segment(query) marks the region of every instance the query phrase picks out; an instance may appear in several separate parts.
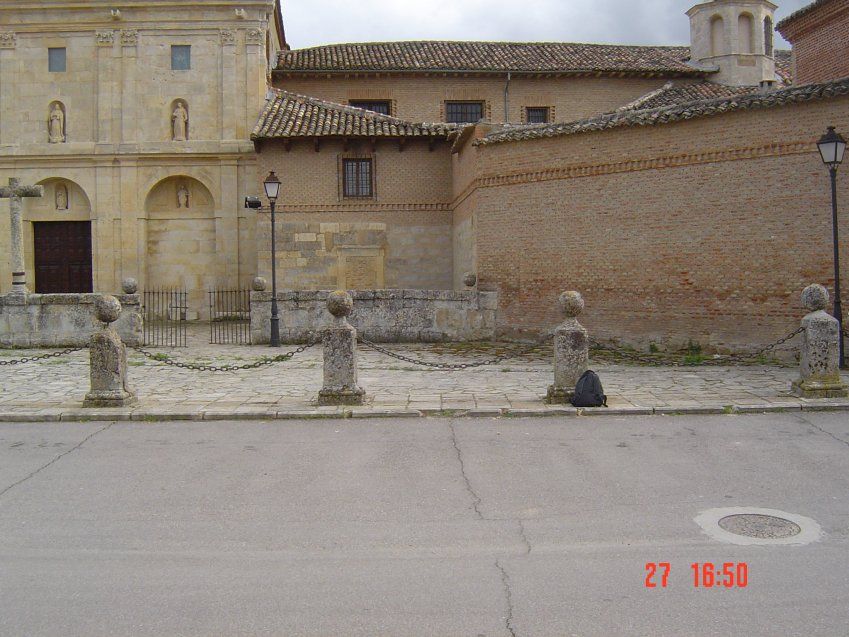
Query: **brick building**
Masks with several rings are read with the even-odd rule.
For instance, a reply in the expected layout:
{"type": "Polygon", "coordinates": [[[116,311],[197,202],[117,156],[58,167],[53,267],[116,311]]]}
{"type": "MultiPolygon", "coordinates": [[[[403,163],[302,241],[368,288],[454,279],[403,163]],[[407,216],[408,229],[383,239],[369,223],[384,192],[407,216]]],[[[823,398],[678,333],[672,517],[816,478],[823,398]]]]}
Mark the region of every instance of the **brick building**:
{"type": "MultiPolygon", "coordinates": [[[[223,9],[216,3],[146,20],[130,10],[86,36],[99,46],[96,68],[74,80],[97,79],[80,97],[48,72],[49,82],[28,77],[25,61],[51,66],[59,28],[19,27],[18,10],[0,9],[0,83],[20,87],[0,98],[0,174],[67,187],[27,206],[27,222],[56,222],[68,214],[56,202],[83,201],[76,187],[90,194],[95,289],[113,291],[122,276],[135,276],[144,286],[183,285],[203,293],[207,287],[247,285],[255,275],[270,276],[269,215],[242,210],[241,197],[262,192],[261,180],[272,169],[281,177],[277,267],[281,289],[378,288],[461,289],[464,272],[476,272],[480,289],[499,291],[501,332],[537,332],[555,323],[554,302],[562,288],[581,289],[588,303],[587,321],[597,333],[642,344],[695,341],[722,348],[764,341],[784,332],[797,319],[796,296],[805,283],[831,281],[826,177],[814,145],[828,124],[849,132],[846,56],[838,49],[847,42],[846,0],[819,1],[778,25],[796,47],[796,52],[774,50],[774,4],[766,0],[710,0],[689,9],[690,47],[496,42],[401,42],[337,44],[291,51],[286,42],[279,4],[257,0],[248,13],[223,9]],[[143,75],[138,58],[157,61],[168,47],[178,58],[186,46],[206,47],[193,75],[166,69],[143,75]],[[50,107],[70,94],[67,143],[50,142],[50,107]],[[15,93],[36,101],[15,115],[10,100],[15,93]],[[248,81],[231,95],[221,82],[230,77],[248,81]],[[178,38],[162,26],[177,22],[187,31],[178,38]],[[806,43],[831,43],[828,55],[806,43]],[[123,32],[137,31],[135,45],[125,42],[123,32]],[[85,106],[85,93],[94,91],[97,105],[85,106]],[[80,110],[93,128],[75,123],[80,110]]],[[[28,261],[39,287],[38,247],[28,226],[28,261]]],[[[1,289],[8,289],[8,264],[0,262],[1,289]]],[[[97,17],[106,4],[88,0],[97,17]]],[[[0,223],[0,248],[9,234],[0,223]]],[[[845,179],[839,195],[849,201],[845,179]]],[[[93,21],[80,18],[81,32],[93,21]]]]}

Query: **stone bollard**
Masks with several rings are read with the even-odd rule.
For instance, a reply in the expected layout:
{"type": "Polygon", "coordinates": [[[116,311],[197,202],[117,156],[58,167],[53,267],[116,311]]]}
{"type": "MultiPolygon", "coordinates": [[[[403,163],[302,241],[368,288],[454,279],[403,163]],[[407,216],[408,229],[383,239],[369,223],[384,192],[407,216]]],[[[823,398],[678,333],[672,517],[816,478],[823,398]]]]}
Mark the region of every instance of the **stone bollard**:
{"type": "Polygon", "coordinates": [[[102,330],[94,334],[90,341],[90,368],[91,390],[86,396],[83,407],[120,407],[135,403],[136,395],[127,388],[127,357],[126,348],[120,337],[112,325],[118,318],[121,312],[121,304],[115,297],[106,295],[98,298],[95,304],[97,317],[104,325],[102,330]]]}
{"type": "Polygon", "coordinates": [[[829,294],[825,287],[815,284],[807,287],[802,294],[802,304],[811,312],[802,319],[803,328],[800,361],[800,378],[792,383],[792,391],[795,395],[805,398],[831,398],[847,396],[847,389],[841,380],[839,365],[839,322],[825,311],[829,303],[829,294]]]}
{"type": "Polygon", "coordinates": [[[349,324],[346,317],[351,314],[353,307],[352,297],[346,291],[334,291],[327,297],[327,309],[334,317],[331,326],[324,330],[323,336],[324,376],[323,388],[319,392],[318,404],[323,406],[330,405],[360,405],[364,403],[365,392],[357,383],[357,330],[349,324]]]}
{"type": "Polygon", "coordinates": [[[566,319],[554,332],[554,384],[549,387],[546,402],[550,404],[568,404],[574,395],[576,383],[588,367],[589,340],[587,330],[576,320],[584,308],[584,301],[580,293],[575,291],[562,292],[559,298],[559,303],[566,319]]]}

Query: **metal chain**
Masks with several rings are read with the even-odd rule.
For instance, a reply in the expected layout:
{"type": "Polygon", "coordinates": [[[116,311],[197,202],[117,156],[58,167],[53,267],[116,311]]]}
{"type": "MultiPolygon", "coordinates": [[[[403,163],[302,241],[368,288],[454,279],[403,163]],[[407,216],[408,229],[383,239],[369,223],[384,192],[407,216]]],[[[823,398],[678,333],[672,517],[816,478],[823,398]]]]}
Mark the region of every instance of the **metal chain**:
{"type": "Polygon", "coordinates": [[[0,360],[0,366],[8,366],[54,358],[88,349],[86,345],[85,347],[71,348],[60,351],[42,355],[11,360],[0,360]]]}
{"type": "Polygon", "coordinates": [[[412,364],[447,371],[456,371],[498,364],[504,361],[526,355],[541,348],[552,338],[554,334],[548,334],[534,344],[523,349],[480,361],[456,364],[428,361],[398,354],[364,338],[360,337],[359,342],[378,352],[398,360],[412,364]]]}
{"type": "Polygon", "coordinates": [[[255,369],[286,361],[316,345],[319,341],[312,341],[289,352],[273,357],[266,357],[249,364],[239,365],[225,365],[221,366],[209,365],[203,365],[172,360],[163,354],[155,354],[137,346],[130,347],[147,358],[162,363],[166,365],[188,370],[204,372],[228,372],[255,369]]]}
{"type": "Polygon", "coordinates": [[[657,356],[641,354],[613,346],[607,345],[591,339],[591,344],[594,349],[610,352],[620,357],[642,363],[657,366],[676,365],[699,366],[724,365],[736,362],[750,362],[755,360],[789,341],[804,331],[802,326],[787,335],[753,353],[742,354],[722,355],[715,356],[700,362],[688,362],[666,355],[657,356]]]}

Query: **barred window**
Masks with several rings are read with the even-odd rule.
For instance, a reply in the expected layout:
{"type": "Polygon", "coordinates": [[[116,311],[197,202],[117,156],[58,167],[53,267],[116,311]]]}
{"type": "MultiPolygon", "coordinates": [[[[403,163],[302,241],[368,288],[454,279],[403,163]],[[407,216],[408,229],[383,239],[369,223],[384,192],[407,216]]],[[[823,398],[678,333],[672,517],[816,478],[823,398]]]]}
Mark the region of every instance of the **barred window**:
{"type": "Polygon", "coordinates": [[[526,110],[526,117],[527,123],[550,123],[550,109],[547,107],[528,107],[526,110]]]}
{"type": "Polygon", "coordinates": [[[446,102],[445,106],[446,122],[461,124],[475,123],[483,119],[484,106],[483,102],[446,102]]]}
{"type": "Polygon", "coordinates": [[[373,196],[372,159],[343,159],[343,197],[368,198],[373,196]]]}
{"type": "Polygon", "coordinates": [[[171,45],[171,70],[191,70],[191,45],[171,45]]]}
{"type": "Polygon", "coordinates": [[[358,108],[371,111],[385,115],[390,115],[390,100],[351,100],[348,104],[352,107],[358,108]]]}

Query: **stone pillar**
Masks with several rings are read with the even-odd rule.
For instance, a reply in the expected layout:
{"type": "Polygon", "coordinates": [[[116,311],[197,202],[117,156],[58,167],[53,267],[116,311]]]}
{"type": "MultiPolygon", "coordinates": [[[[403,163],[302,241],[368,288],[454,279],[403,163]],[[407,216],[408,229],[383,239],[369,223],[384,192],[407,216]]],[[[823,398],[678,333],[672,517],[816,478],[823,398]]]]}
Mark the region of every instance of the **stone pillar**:
{"type": "Polygon", "coordinates": [[[565,320],[554,332],[554,384],[549,387],[546,402],[550,404],[568,404],[574,395],[576,383],[588,367],[589,340],[587,330],[576,320],[584,308],[584,301],[580,293],[575,291],[568,291],[560,294],[559,301],[565,320]]]}
{"type": "Polygon", "coordinates": [[[335,291],[328,296],[327,309],[334,317],[331,326],[326,329],[323,334],[324,378],[323,387],[319,393],[318,405],[359,405],[364,403],[365,392],[357,383],[357,330],[346,321],[353,308],[353,298],[345,291],[335,291]]]}
{"type": "Polygon", "coordinates": [[[120,407],[132,404],[136,401],[136,395],[127,387],[127,357],[126,348],[117,332],[111,324],[117,320],[121,312],[121,303],[114,296],[104,296],[97,299],[96,304],[97,319],[104,323],[103,329],[92,336],[90,343],[90,368],[91,390],[86,396],[83,407],[120,407]]]}
{"type": "Polygon", "coordinates": [[[21,186],[19,178],[9,178],[9,186],[0,188],[0,198],[8,198],[10,202],[10,245],[12,273],[12,293],[27,295],[28,291],[26,283],[23,236],[22,209],[22,197],[43,197],[43,187],[39,185],[33,186],[21,186]]]}
{"type": "Polygon", "coordinates": [[[822,286],[817,284],[806,287],[802,294],[802,304],[811,312],[802,319],[803,328],[800,358],[800,378],[792,383],[792,391],[795,395],[805,398],[831,398],[847,396],[847,388],[841,380],[839,365],[839,325],[837,320],[826,312],[829,302],[829,292],[822,286]]]}

